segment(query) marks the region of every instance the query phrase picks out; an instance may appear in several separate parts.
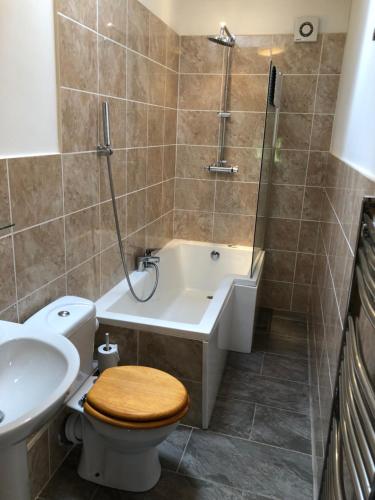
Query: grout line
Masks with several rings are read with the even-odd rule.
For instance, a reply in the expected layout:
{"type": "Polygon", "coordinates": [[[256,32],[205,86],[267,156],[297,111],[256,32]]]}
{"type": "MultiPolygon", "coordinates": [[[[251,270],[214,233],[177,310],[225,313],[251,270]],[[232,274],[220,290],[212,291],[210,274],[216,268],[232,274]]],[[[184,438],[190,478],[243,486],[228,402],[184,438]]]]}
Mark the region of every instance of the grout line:
{"type": "Polygon", "coordinates": [[[253,438],[251,438],[254,427],[255,420],[257,407],[257,403],[255,403],[253,416],[251,426],[249,435],[248,439],[249,441],[253,438]]]}
{"type": "Polygon", "coordinates": [[[176,472],[178,473],[184,457],[187,447],[192,435],[194,429],[192,427],[191,429],[188,438],[185,445],[180,459],[177,467],[176,472]]]}

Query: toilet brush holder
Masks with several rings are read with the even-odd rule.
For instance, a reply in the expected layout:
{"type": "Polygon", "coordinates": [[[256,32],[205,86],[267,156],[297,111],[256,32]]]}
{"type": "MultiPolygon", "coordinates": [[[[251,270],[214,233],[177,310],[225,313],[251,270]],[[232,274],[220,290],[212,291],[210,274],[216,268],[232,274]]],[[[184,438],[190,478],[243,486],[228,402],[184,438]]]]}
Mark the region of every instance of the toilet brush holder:
{"type": "Polygon", "coordinates": [[[106,343],[99,346],[97,351],[98,365],[99,372],[101,373],[108,368],[114,367],[118,365],[120,359],[118,351],[118,348],[117,344],[111,344],[109,340],[109,335],[107,332],[105,335],[106,339],[106,343]]]}

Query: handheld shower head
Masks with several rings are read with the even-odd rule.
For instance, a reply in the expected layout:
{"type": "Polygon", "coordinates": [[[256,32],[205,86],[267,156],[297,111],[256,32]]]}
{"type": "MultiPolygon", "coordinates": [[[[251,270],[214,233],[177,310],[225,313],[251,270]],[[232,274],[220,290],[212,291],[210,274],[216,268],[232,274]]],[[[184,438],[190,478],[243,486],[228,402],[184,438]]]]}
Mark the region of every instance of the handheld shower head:
{"type": "Polygon", "coordinates": [[[221,26],[219,35],[215,36],[209,36],[208,39],[209,41],[225,46],[229,47],[233,47],[235,43],[235,36],[231,34],[226,25],[222,24],[221,26]]]}
{"type": "Polygon", "coordinates": [[[104,101],[102,105],[102,110],[103,128],[103,132],[104,146],[109,148],[111,147],[110,132],[109,106],[108,101],[104,101]]]}

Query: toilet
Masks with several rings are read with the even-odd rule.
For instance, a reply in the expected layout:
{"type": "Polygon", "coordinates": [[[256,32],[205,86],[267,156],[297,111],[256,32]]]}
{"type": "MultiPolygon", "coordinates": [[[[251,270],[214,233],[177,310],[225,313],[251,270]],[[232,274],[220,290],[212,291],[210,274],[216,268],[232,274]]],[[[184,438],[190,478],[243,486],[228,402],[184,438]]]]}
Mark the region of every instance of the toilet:
{"type": "Polygon", "coordinates": [[[93,358],[95,333],[98,327],[95,304],[88,300],[72,296],[67,296],[54,301],[26,321],[30,326],[68,337],[76,347],[80,355],[80,372],[66,399],[66,405],[72,412],[67,419],[65,426],[65,433],[68,440],[76,444],[82,443],[82,450],[78,470],[79,475],[83,478],[104,486],[132,492],[142,492],[150,489],[159,481],[161,469],[157,446],[165,440],[175,429],[189,409],[189,396],[185,387],[179,380],[165,372],[150,367],[138,366],[119,366],[107,369],[100,376],[96,376],[96,364],[93,358]]]}

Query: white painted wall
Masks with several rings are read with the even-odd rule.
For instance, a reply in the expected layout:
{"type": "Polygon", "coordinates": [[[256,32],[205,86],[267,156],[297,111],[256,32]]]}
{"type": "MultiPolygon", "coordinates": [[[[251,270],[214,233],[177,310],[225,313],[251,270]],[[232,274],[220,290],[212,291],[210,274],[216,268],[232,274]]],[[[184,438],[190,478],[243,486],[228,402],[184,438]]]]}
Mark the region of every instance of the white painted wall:
{"type": "Polygon", "coordinates": [[[346,32],[348,23],[351,0],[141,0],[143,4],[176,30],[179,34],[188,35],[205,35],[214,33],[218,30],[218,26],[221,21],[225,21],[233,32],[237,34],[260,34],[289,33],[293,32],[295,17],[306,15],[315,15],[321,17],[321,31],[326,32],[346,32]]]}
{"type": "Polygon", "coordinates": [[[0,157],[44,154],[58,152],[57,97],[53,9],[53,0],[0,0],[0,157]]]}
{"type": "Polygon", "coordinates": [[[371,40],[375,27],[375,0],[353,0],[352,10],[346,47],[344,57],[342,75],[339,92],[331,149],[332,153],[369,177],[375,179],[375,41],[371,40]]]}

